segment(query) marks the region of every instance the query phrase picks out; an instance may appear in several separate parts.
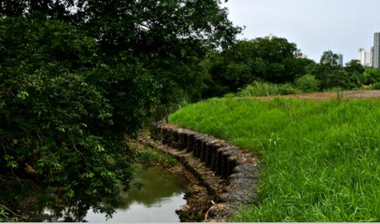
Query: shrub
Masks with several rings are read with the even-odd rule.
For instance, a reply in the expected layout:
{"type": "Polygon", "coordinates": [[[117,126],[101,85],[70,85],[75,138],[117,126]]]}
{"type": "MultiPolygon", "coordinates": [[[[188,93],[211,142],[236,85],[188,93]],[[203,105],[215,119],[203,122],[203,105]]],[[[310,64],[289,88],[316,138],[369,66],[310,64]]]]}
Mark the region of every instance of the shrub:
{"type": "Polygon", "coordinates": [[[231,98],[235,97],[235,94],[231,93],[228,93],[223,96],[225,98],[231,98]]]}
{"type": "Polygon", "coordinates": [[[363,84],[372,84],[380,82],[380,70],[378,69],[372,68],[368,68],[368,70],[367,68],[363,74],[363,75],[365,79],[365,83],[363,84]]]}
{"type": "Polygon", "coordinates": [[[314,76],[309,74],[307,75],[305,75],[299,78],[295,81],[296,84],[298,89],[299,89],[303,92],[315,92],[319,90],[319,86],[320,84],[318,80],[316,80],[314,76]]]}
{"type": "Polygon", "coordinates": [[[343,91],[345,90],[341,87],[331,87],[333,88],[323,89],[323,92],[338,92],[343,91]]]}
{"type": "Polygon", "coordinates": [[[252,85],[249,85],[239,91],[236,95],[241,97],[260,96],[268,96],[275,95],[279,94],[278,90],[278,86],[274,84],[270,83],[260,82],[255,81],[252,85]]]}
{"type": "Polygon", "coordinates": [[[296,88],[292,85],[288,83],[284,84],[278,85],[278,94],[282,95],[297,94],[301,92],[300,90],[296,88]]]}
{"type": "Polygon", "coordinates": [[[373,84],[371,87],[372,90],[380,90],[380,82],[373,84]]]}

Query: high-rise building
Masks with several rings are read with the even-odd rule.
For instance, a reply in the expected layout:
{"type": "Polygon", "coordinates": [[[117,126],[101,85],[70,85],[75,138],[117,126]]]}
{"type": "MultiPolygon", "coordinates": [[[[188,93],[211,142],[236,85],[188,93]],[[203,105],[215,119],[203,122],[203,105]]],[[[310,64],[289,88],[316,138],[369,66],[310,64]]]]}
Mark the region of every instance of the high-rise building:
{"type": "Polygon", "coordinates": [[[379,70],[380,66],[380,31],[379,33],[375,33],[374,36],[374,47],[373,66],[374,68],[378,68],[379,70]]]}
{"type": "Polygon", "coordinates": [[[369,67],[373,66],[371,64],[371,52],[370,51],[366,51],[365,56],[366,60],[365,58],[365,62],[364,66],[369,67]]]}
{"type": "Polygon", "coordinates": [[[358,54],[357,58],[363,66],[368,67],[372,66],[371,65],[371,52],[364,50],[366,49],[360,48],[358,52],[358,54]]]}
{"type": "Polygon", "coordinates": [[[374,62],[373,64],[374,60],[374,47],[371,47],[370,60],[370,64],[372,68],[373,66],[374,62]]]}
{"type": "Polygon", "coordinates": [[[365,49],[361,48],[360,48],[358,52],[358,54],[357,58],[360,62],[363,66],[364,65],[366,60],[366,53],[365,49]]]}
{"type": "Polygon", "coordinates": [[[336,54],[338,57],[337,61],[336,61],[339,66],[343,67],[343,54],[338,53],[336,54]]]}
{"type": "Polygon", "coordinates": [[[269,36],[269,40],[272,40],[273,38],[273,33],[270,33],[269,36]]]}
{"type": "Polygon", "coordinates": [[[272,34],[274,33],[270,33],[268,36],[264,37],[265,39],[272,40],[275,38],[278,38],[272,34]]]}

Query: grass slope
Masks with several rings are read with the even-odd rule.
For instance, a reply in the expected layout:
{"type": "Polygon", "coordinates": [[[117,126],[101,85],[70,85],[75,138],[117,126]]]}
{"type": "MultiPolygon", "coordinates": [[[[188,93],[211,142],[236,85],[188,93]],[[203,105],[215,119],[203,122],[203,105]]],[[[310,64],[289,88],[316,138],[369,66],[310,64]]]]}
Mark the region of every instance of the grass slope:
{"type": "Polygon", "coordinates": [[[374,100],[359,100],[345,101],[337,100],[323,101],[284,99],[275,99],[268,101],[264,101],[237,99],[213,99],[191,105],[170,116],[170,121],[180,126],[215,135],[247,150],[261,153],[263,168],[260,178],[260,205],[247,211],[242,211],[232,220],[248,222],[257,221],[261,222],[274,221],[330,222],[349,221],[380,221],[380,101],[374,100]]]}

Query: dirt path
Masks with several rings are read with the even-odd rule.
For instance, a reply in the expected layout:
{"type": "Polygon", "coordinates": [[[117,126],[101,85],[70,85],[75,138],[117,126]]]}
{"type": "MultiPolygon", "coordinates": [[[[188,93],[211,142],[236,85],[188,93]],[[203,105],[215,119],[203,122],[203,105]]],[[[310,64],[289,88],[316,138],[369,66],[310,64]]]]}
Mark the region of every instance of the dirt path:
{"type": "MultiPolygon", "coordinates": [[[[337,98],[337,92],[322,92],[318,93],[300,94],[283,95],[275,96],[255,97],[253,98],[258,99],[262,99],[262,100],[274,98],[288,98],[305,99],[326,100],[326,99],[337,98]]],[[[343,99],[358,99],[371,98],[380,99],[380,90],[363,90],[359,91],[343,91],[342,93],[343,99]]]]}

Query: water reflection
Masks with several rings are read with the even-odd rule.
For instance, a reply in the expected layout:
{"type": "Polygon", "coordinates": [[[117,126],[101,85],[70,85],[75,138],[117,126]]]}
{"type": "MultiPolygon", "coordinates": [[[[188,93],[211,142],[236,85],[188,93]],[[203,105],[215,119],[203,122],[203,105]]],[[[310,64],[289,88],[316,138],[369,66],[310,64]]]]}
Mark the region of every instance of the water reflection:
{"type": "Polygon", "coordinates": [[[46,221],[51,221],[100,222],[179,222],[179,218],[174,211],[187,202],[183,198],[185,189],[187,184],[187,180],[181,176],[173,174],[161,168],[150,168],[146,170],[140,170],[139,177],[144,184],[142,191],[138,191],[134,189],[121,196],[125,203],[123,207],[118,208],[111,219],[107,220],[104,214],[94,214],[91,209],[85,208],[81,209],[65,208],[63,213],[61,208],[58,210],[51,208],[49,214],[55,216],[46,221]]]}
{"type": "MultiPolygon", "coordinates": [[[[160,203],[154,204],[149,207],[143,204],[137,203],[132,203],[129,209],[125,210],[117,210],[112,219],[108,220],[107,222],[166,222],[180,222],[178,215],[174,213],[181,205],[187,203],[183,198],[183,194],[177,195],[162,201],[160,203]]],[[[106,222],[105,216],[101,214],[95,214],[90,211],[85,219],[90,222],[106,222]]]]}

